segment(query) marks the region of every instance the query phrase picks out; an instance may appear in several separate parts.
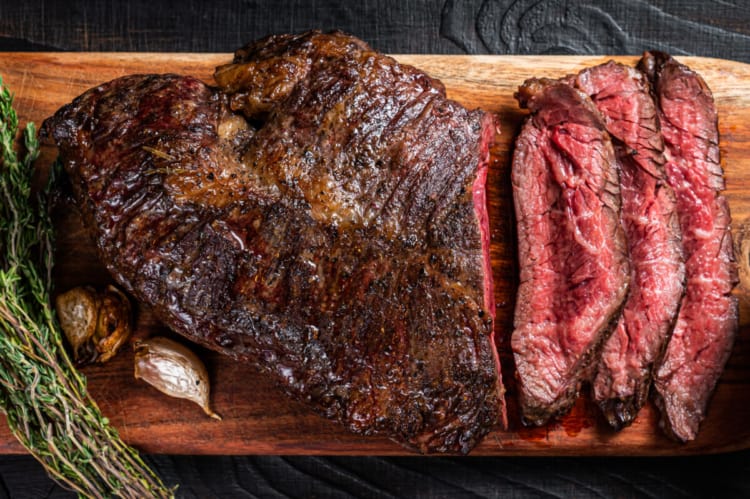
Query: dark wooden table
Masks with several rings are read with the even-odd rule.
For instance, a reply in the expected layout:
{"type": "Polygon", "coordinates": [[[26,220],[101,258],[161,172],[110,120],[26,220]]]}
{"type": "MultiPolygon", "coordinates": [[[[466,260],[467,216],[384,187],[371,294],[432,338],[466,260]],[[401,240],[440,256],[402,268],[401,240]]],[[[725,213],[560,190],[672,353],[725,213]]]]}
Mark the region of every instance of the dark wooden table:
{"type": "MultiPolygon", "coordinates": [[[[248,0],[159,2],[155,0],[121,2],[72,1],[64,2],[9,2],[0,2],[0,51],[135,51],[230,52],[245,42],[270,33],[339,28],[359,36],[380,50],[391,53],[550,54],[636,54],[648,48],[750,62],[750,2],[683,0],[613,0],[601,1],[527,0],[362,0],[358,2],[264,0],[248,0]]],[[[541,497],[644,497],[750,497],[750,451],[731,454],[685,458],[431,458],[223,456],[147,456],[167,483],[180,483],[179,497],[541,497]]],[[[71,494],[53,483],[34,460],[27,456],[0,456],[0,497],[66,497],[71,494]]]]}

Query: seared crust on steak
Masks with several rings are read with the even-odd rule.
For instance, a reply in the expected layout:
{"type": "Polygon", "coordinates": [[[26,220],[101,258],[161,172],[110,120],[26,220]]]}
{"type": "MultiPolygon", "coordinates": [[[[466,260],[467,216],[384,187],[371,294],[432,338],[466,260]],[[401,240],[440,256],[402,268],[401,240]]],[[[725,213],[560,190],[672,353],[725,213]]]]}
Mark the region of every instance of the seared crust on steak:
{"type": "Polygon", "coordinates": [[[424,74],[373,51],[362,42],[342,34],[309,33],[301,36],[270,37],[238,52],[236,64],[217,70],[218,90],[193,79],[171,75],[128,76],[90,90],[46,121],[42,130],[57,143],[87,225],[92,229],[102,258],[118,281],[139,299],[153,307],[165,323],[183,335],[206,346],[258,366],[296,398],[361,434],[382,434],[423,452],[468,452],[505,413],[492,338],[491,279],[481,224],[489,144],[494,136],[494,118],[480,111],[470,112],[446,97],[441,86],[424,74]]]}

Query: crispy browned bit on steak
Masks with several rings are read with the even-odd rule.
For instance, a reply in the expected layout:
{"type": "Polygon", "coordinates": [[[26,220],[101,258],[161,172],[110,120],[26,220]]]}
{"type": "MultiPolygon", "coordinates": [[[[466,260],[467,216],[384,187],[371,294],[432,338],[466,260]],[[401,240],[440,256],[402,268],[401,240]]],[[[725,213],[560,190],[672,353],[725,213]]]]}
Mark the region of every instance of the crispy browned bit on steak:
{"type": "Polygon", "coordinates": [[[731,351],[738,326],[738,302],[730,293],[738,280],[730,230],[731,219],[726,198],[720,194],[724,187],[724,179],[719,156],[717,114],[712,94],[701,77],[665,53],[647,51],[638,66],[651,78],[668,157],[665,167],[668,181],[675,192],[686,260],[687,288],[672,336],[663,359],[655,373],[656,401],[662,412],[662,426],[668,434],[682,441],[693,440],[706,413],[708,402],[731,351]]]}
{"type": "Polygon", "coordinates": [[[594,398],[611,426],[619,429],[630,424],[648,398],[654,362],[661,357],[672,329],[685,288],[685,270],[675,196],[666,181],[664,166],[664,146],[649,85],[641,72],[621,64],[610,62],[583,71],[573,80],[576,87],[590,96],[602,115],[613,143],[620,170],[620,187],[622,202],[622,222],[625,230],[631,267],[630,291],[616,328],[604,347],[592,381],[594,398]]]}
{"type": "Polygon", "coordinates": [[[502,392],[492,338],[493,307],[484,183],[495,126],[491,115],[469,110],[446,98],[443,87],[423,73],[376,52],[362,42],[341,33],[269,37],[239,51],[234,64],[218,69],[217,80],[224,91],[208,87],[196,80],[177,76],[128,76],[89,90],[46,122],[43,129],[58,144],[87,225],[94,231],[101,256],[119,282],[155,309],[164,322],[183,335],[213,349],[254,364],[277,379],[287,392],[358,433],[385,435],[422,452],[468,452],[504,415],[502,392]]]}
{"type": "Polygon", "coordinates": [[[589,98],[564,82],[532,79],[520,87],[517,97],[521,106],[532,110],[516,142],[512,168],[512,183],[517,222],[520,278],[511,342],[520,386],[520,400],[524,423],[539,425],[569,409],[574,402],[590,363],[596,360],[601,345],[608,337],[618,317],[628,289],[629,269],[625,239],[620,221],[620,197],[617,167],[613,149],[600,115],[589,98]]]}

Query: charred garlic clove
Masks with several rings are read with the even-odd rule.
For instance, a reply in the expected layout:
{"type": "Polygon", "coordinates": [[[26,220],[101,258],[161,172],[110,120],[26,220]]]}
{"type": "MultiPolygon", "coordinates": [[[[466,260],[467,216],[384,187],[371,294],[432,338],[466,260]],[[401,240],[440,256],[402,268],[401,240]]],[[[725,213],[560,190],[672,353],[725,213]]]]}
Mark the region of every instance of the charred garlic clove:
{"type": "Polygon", "coordinates": [[[61,327],[71,347],[75,364],[82,365],[95,362],[104,363],[111,359],[132,333],[131,305],[127,296],[115,286],[109,285],[103,292],[98,293],[90,286],[74,288],[58,296],[56,300],[56,308],[61,327]]]}
{"type": "Polygon", "coordinates": [[[94,337],[97,354],[97,362],[104,363],[113,357],[129,337],[132,331],[131,310],[131,305],[127,296],[115,286],[109,285],[101,295],[96,330],[94,337]]]}
{"type": "Polygon", "coordinates": [[[200,406],[206,414],[215,419],[221,420],[220,416],[211,410],[209,403],[210,386],[205,366],[195,354],[183,345],[167,338],[161,337],[155,337],[135,342],[135,378],[143,380],[167,395],[192,401],[200,406]]]}

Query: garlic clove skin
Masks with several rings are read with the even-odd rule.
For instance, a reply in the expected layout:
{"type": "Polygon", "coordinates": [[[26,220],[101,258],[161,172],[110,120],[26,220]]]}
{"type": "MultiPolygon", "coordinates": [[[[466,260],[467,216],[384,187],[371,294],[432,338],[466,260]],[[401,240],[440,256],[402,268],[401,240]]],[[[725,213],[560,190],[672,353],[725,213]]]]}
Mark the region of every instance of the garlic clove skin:
{"type": "Polygon", "coordinates": [[[220,416],[210,409],[209,402],[210,386],[207,372],[205,366],[195,354],[182,344],[164,337],[154,337],[144,340],[140,340],[135,343],[135,378],[145,381],[163,393],[170,396],[189,400],[199,405],[207,415],[215,419],[221,420],[220,416]]]}

